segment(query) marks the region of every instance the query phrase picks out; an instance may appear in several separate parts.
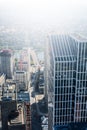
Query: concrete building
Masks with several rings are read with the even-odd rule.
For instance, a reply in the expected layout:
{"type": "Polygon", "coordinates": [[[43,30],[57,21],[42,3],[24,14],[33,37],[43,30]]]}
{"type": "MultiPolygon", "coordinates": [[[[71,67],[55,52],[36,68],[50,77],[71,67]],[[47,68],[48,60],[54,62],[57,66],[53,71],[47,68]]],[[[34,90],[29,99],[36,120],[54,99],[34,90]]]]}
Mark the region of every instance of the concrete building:
{"type": "MultiPolygon", "coordinates": [[[[28,86],[27,73],[26,71],[15,71],[14,74],[14,80],[17,81],[19,82],[17,83],[21,83],[21,87],[23,86],[24,91],[25,90],[26,90],[28,86]]],[[[22,89],[22,88],[21,88],[21,89],[22,89]]]]}
{"type": "Polygon", "coordinates": [[[5,86],[5,74],[0,74],[0,95],[2,95],[4,84],[5,86]]]}
{"type": "Polygon", "coordinates": [[[43,88],[45,88],[44,85],[44,67],[41,67],[40,70],[39,83],[39,92],[42,94],[44,94],[45,89],[43,88]]]}
{"type": "Polygon", "coordinates": [[[2,101],[0,102],[1,108],[1,116],[2,126],[2,130],[8,130],[8,116],[10,112],[14,110],[15,112],[17,109],[17,105],[16,101],[10,101],[12,102],[6,101],[2,101]]]}
{"type": "Polygon", "coordinates": [[[30,105],[30,101],[29,92],[26,92],[22,93],[18,93],[17,98],[17,100],[6,100],[9,98],[0,101],[1,109],[1,118],[2,126],[2,130],[31,130],[31,116],[30,105]]]}
{"type": "Polygon", "coordinates": [[[47,73],[47,78],[48,82],[46,87],[48,91],[48,117],[49,115],[48,126],[49,130],[53,130],[53,128],[57,130],[58,128],[58,130],[66,128],[68,130],[69,130],[68,125],[74,123],[83,123],[87,122],[87,86],[86,76],[87,78],[87,39],[84,38],[80,36],[76,35],[72,34],[74,35],[54,35],[49,37],[47,52],[47,57],[48,57],[46,65],[47,65],[47,70],[46,75],[47,73]]]}
{"type": "Polygon", "coordinates": [[[44,96],[47,102],[48,105],[48,73],[49,67],[48,69],[50,62],[49,64],[49,60],[46,59],[49,59],[48,48],[49,43],[48,45],[49,41],[48,43],[48,36],[47,38],[47,42],[45,46],[44,53],[44,59],[45,57],[44,62],[44,82],[45,80],[44,84],[45,88],[44,86],[44,96]]]}
{"type": "Polygon", "coordinates": [[[27,91],[23,93],[18,93],[17,97],[18,101],[22,101],[23,103],[23,119],[25,123],[25,130],[31,130],[31,111],[30,107],[31,109],[30,103],[30,99],[29,92],[27,91]]]}
{"type": "Polygon", "coordinates": [[[18,61],[17,64],[17,70],[28,71],[29,71],[29,66],[28,62],[20,61],[18,61]]]}
{"type": "Polygon", "coordinates": [[[9,79],[12,78],[13,74],[13,56],[11,50],[2,50],[0,53],[0,73],[3,73],[7,76],[5,77],[9,79]]]}
{"type": "Polygon", "coordinates": [[[26,48],[24,48],[24,49],[20,51],[18,59],[17,57],[14,58],[17,58],[15,65],[14,77],[15,78],[13,79],[18,78],[18,81],[20,79],[21,80],[25,83],[26,87],[28,87],[30,76],[30,51],[29,53],[30,50],[26,48]],[[26,76],[26,80],[25,82],[25,78],[26,76]],[[23,80],[24,78],[24,82],[23,80]]]}

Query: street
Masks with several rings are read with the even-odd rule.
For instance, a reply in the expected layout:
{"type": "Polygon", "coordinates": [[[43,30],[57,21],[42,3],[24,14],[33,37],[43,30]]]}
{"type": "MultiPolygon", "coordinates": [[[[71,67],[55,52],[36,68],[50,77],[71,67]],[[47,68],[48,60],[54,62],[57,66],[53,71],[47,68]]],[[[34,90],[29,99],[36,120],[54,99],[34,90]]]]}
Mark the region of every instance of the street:
{"type": "Polygon", "coordinates": [[[33,90],[32,86],[29,90],[30,95],[31,109],[31,124],[32,130],[42,130],[41,127],[41,120],[37,110],[37,108],[35,100],[35,95],[33,98],[32,95],[31,95],[33,90]]]}
{"type": "Polygon", "coordinates": [[[31,80],[29,86],[30,101],[31,107],[31,124],[32,130],[42,130],[42,125],[41,127],[42,124],[41,117],[45,115],[47,115],[47,111],[46,106],[44,99],[44,94],[43,93],[41,94],[39,90],[39,88],[40,82],[42,84],[44,81],[44,79],[42,83],[42,79],[45,77],[40,77],[40,70],[38,69],[37,71],[33,72],[31,70],[31,80]],[[41,82],[40,81],[41,78],[41,82]]]}
{"type": "Polygon", "coordinates": [[[33,103],[31,106],[31,124],[32,130],[42,130],[41,125],[41,121],[40,117],[37,112],[36,103],[33,103]]]}

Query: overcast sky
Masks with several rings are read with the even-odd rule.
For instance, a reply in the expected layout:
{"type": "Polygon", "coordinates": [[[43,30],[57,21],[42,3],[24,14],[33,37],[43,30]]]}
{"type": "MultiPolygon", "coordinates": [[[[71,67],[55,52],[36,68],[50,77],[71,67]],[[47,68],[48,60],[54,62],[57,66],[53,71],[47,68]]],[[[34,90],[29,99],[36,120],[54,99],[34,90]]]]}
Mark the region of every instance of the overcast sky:
{"type": "Polygon", "coordinates": [[[78,21],[78,22],[82,21],[87,20],[87,0],[0,0],[0,21],[2,22],[6,22],[11,23],[11,22],[27,24],[34,23],[49,23],[54,24],[59,23],[63,22],[62,23],[66,22],[67,23],[71,21],[78,21]]]}

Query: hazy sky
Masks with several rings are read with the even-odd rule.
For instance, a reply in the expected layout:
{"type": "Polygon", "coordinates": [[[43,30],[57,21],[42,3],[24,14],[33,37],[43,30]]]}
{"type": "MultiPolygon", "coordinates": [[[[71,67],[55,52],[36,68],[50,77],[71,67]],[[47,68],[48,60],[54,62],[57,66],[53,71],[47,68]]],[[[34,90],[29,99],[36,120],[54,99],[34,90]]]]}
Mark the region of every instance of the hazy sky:
{"type": "Polygon", "coordinates": [[[83,22],[87,20],[87,0],[0,0],[0,21],[3,22],[11,23],[11,22],[27,24],[34,23],[46,23],[50,24],[63,23],[73,22],[77,21],[78,22],[83,21],[83,22]]]}

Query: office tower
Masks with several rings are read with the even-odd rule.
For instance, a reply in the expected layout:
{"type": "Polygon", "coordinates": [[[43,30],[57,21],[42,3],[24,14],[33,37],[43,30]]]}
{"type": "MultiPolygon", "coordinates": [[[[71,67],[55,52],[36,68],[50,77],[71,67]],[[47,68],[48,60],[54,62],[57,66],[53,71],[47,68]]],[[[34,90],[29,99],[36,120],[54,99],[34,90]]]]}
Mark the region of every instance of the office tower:
{"type": "MultiPolygon", "coordinates": [[[[50,62],[48,62],[49,60],[48,59],[50,59],[48,58],[49,55],[48,55],[48,44],[49,44],[48,39],[47,39],[47,42],[44,50],[44,67],[46,68],[44,69],[44,80],[45,82],[44,82],[44,85],[45,87],[44,87],[44,96],[48,105],[48,67],[49,66],[48,63],[50,63],[50,62]]],[[[48,38],[48,37],[47,37],[48,38]]]]}
{"type": "Polygon", "coordinates": [[[46,87],[47,87],[48,93],[48,115],[49,117],[48,122],[48,126],[49,130],[56,129],[63,126],[64,127],[68,126],[67,127],[67,130],[69,124],[78,122],[83,123],[87,121],[87,87],[86,89],[87,83],[86,79],[87,75],[87,39],[81,37],[81,36],[76,35],[72,34],[74,35],[53,35],[48,38],[47,53],[47,57],[48,57],[46,65],[47,65],[47,73],[46,71],[48,83],[46,87]]]}
{"type": "Polygon", "coordinates": [[[1,106],[1,114],[2,126],[2,130],[31,130],[31,117],[30,102],[30,97],[29,92],[24,92],[22,93],[18,93],[17,96],[18,101],[12,100],[8,101],[10,100],[5,100],[3,101],[2,99],[1,103],[0,108],[1,106]]]}
{"type": "Polygon", "coordinates": [[[2,50],[0,53],[0,73],[4,73],[6,76],[6,78],[10,78],[8,79],[12,78],[13,74],[13,56],[11,50],[2,50]]]}
{"type": "Polygon", "coordinates": [[[18,93],[17,98],[18,96],[18,100],[23,100],[23,118],[25,125],[25,130],[31,130],[31,111],[30,98],[29,92],[24,92],[22,93],[18,93]]]}
{"type": "Polygon", "coordinates": [[[24,79],[24,82],[25,82],[25,75],[26,75],[26,82],[25,84],[27,89],[29,84],[29,80],[30,80],[30,49],[24,48],[23,50],[21,50],[21,52],[19,53],[19,57],[16,57],[17,59],[16,63],[15,63],[15,72],[14,72],[14,79],[19,80],[20,81],[19,79],[20,79],[21,76],[23,77],[24,74],[24,78],[20,80],[22,80],[23,83],[23,79],[24,79]],[[16,75],[19,75],[19,76],[16,76],[16,75]],[[18,78],[19,77],[19,79],[18,78]],[[16,77],[15,76],[16,76],[16,77]],[[17,78],[16,78],[17,77],[17,78]]]}
{"type": "Polygon", "coordinates": [[[27,90],[27,72],[25,71],[15,71],[14,74],[14,80],[17,81],[19,85],[18,86],[18,90],[27,90]]]}
{"type": "Polygon", "coordinates": [[[0,74],[0,97],[3,93],[3,89],[5,84],[5,75],[4,74],[0,74]]]}

